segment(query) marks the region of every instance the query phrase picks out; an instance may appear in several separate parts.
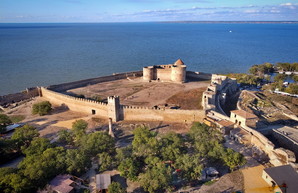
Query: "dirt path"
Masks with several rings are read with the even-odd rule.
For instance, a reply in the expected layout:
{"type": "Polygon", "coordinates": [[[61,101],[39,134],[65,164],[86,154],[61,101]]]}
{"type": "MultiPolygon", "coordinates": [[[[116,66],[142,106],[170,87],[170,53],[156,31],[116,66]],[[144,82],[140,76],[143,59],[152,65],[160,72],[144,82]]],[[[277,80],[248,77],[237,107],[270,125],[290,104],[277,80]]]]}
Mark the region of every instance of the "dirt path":
{"type": "Polygon", "coordinates": [[[227,193],[231,192],[240,191],[243,189],[243,175],[240,171],[236,171],[225,175],[221,177],[218,181],[211,185],[203,185],[199,190],[193,191],[191,192],[202,193],[227,193]]]}

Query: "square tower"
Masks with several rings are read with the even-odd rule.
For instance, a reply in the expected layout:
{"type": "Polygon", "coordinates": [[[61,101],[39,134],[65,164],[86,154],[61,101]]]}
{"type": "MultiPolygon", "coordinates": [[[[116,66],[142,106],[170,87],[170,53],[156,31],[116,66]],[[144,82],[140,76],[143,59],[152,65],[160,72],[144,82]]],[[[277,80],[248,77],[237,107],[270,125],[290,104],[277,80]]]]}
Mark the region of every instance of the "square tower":
{"type": "Polygon", "coordinates": [[[110,118],[115,122],[119,121],[120,104],[120,101],[119,96],[110,96],[106,99],[108,99],[108,118],[110,118]]]}

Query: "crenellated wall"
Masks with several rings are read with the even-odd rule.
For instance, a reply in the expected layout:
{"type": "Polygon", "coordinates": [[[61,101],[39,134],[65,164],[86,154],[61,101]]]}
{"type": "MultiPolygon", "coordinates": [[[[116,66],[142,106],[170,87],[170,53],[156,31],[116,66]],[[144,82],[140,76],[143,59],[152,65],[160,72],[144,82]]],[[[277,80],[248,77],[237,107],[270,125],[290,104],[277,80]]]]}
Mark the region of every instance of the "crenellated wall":
{"type": "Polygon", "coordinates": [[[157,109],[145,107],[129,106],[122,106],[122,111],[121,109],[122,115],[124,120],[147,121],[157,121],[178,122],[182,122],[189,123],[195,121],[202,121],[205,116],[205,112],[202,110],[190,110],[168,109],[157,109]]]}
{"type": "Polygon", "coordinates": [[[190,110],[168,109],[157,109],[145,107],[137,106],[124,106],[120,105],[119,97],[114,96],[108,98],[108,104],[106,103],[97,102],[92,100],[79,98],[59,93],[42,87],[41,89],[42,97],[47,100],[54,104],[59,105],[65,104],[70,110],[83,113],[90,114],[94,114],[106,118],[112,118],[114,122],[119,120],[142,121],[155,121],[178,122],[184,122],[189,123],[195,121],[202,121],[205,116],[205,111],[201,110],[190,110]]]}
{"type": "Polygon", "coordinates": [[[88,114],[93,114],[98,115],[102,117],[108,117],[108,108],[106,103],[99,102],[87,99],[84,99],[71,96],[52,91],[43,87],[41,87],[41,92],[44,99],[48,100],[52,103],[58,105],[66,105],[69,109],[73,111],[80,112],[88,114]]]}
{"type": "Polygon", "coordinates": [[[113,81],[115,80],[124,79],[128,77],[142,77],[143,75],[143,71],[132,71],[134,72],[118,73],[112,75],[106,76],[105,76],[89,79],[88,79],[77,81],[66,83],[56,85],[52,85],[48,87],[49,89],[54,90],[58,92],[66,91],[67,90],[85,86],[90,85],[97,84],[103,82],[113,81]]]}

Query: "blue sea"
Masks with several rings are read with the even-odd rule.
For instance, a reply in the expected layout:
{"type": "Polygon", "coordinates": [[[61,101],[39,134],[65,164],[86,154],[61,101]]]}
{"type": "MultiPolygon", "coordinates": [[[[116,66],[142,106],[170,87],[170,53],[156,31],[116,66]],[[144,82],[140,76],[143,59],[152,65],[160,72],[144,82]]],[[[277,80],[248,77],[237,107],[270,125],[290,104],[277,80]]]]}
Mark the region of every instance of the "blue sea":
{"type": "Polygon", "coordinates": [[[222,24],[182,23],[122,23],[54,24],[37,24],[0,24],[0,95],[21,91],[28,87],[49,85],[111,74],[115,72],[121,72],[141,70],[143,66],[174,63],[180,57],[187,66],[188,70],[215,73],[246,72],[251,65],[267,62],[298,62],[298,24],[222,24]]]}

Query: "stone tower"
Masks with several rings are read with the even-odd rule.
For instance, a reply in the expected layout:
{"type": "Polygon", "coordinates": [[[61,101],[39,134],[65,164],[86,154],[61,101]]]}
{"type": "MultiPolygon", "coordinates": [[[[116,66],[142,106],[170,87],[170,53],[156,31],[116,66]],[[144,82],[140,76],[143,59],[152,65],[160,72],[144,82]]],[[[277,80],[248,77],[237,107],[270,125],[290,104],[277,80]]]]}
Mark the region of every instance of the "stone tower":
{"type": "Polygon", "coordinates": [[[108,99],[108,117],[112,119],[112,121],[116,122],[119,121],[120,105],[120,101],[119,96],[109,96],[108,99]]]}
{"type": "Polygon", "coordinates": [[[173,82],[184,83],[186,79],[186,66],[181,59],[179,59],[173,64],[171,74],[171,79],[173,82]]]}

